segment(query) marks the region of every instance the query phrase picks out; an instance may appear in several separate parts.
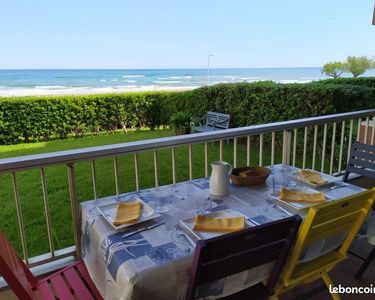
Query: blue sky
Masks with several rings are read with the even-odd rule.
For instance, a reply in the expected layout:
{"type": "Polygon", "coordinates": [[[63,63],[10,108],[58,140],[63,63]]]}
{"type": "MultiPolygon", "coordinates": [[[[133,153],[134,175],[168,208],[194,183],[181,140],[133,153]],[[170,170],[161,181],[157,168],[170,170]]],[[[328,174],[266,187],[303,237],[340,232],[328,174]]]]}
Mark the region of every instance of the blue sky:
{"type": "Polygon", "coordinates": [[[213,52],[211,66],[216,68],[261,67],[299,67],[320,66],[329,60],[344,60],[349,55],[365,55],[373,57],[375,53],[375,27],[371,23],[374,1],[370,0],[235,0],[231,1],[217,0],[191,0],[187,1],[167,0],[152,1],[148,0],[66,0],[62,1],[40,0],[3,0],[0,5],[0,68],[199,68],[206,67],[208,51],[213,52]]]}

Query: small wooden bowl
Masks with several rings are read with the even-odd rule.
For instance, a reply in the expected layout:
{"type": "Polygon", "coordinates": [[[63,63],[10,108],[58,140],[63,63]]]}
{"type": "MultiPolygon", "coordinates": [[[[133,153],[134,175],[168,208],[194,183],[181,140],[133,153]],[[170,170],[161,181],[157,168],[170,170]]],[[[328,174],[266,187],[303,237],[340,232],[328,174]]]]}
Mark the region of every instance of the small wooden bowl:
{"type": "Polygon", "coordinates": [[[262,184],[266,181],[271,171],[270,169],[263,167],[255,167],[245,166],[247,167],[235,168],[233,170],[231,176],[232,183],[236,185],[243,186],[261,185],[262,184]]]}

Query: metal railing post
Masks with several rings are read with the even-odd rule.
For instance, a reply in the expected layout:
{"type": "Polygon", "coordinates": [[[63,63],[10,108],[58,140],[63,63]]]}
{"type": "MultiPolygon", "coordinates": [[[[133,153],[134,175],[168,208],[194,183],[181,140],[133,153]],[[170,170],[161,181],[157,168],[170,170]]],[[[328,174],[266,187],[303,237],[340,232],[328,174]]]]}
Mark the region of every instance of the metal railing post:
{"type": "Polygon", "coordinates": [[[68,179],[69,187],[69,193],[71,205],[71,209],[73,224],[75,244],[76,246],[76,250],[77,260],[81,259],[81,238],[80,217],[78,201],[76,191],[76,185],[74,169],[73,163],[68,163],[67,166],[68,179]]]}
{"type": "Polygon", "coordinates": [[[287,164],[288,165],[290,164],[291,150],[291,139],[292,135],[291,131],[284,130],[283,137],[283,158],[282,160],[283,164],[287,164]]]}

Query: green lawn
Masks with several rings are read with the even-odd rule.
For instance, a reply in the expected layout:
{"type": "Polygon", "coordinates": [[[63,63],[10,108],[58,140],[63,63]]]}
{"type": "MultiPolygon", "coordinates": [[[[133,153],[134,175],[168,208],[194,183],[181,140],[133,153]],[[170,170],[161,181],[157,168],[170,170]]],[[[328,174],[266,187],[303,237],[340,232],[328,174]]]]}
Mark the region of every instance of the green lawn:
{"type": "MultiPolygon", "coordinates": [[[[33,256],[45,253],[49,251],[46,225],[43,207],[43,197],[39,169],[34,170],[18,172],[17,177],[20,194],[23,217],[25,227],[29,256],[33,256]]],[[[118,133],[39,143],[4,146],[0,146],[0,158],[10,157],[86,147],[142,140],[174,135],[171,130],[158,130],[156,131],[140,131],[128,134],[118,133]]],[[[47,187],[52,220],[55,248],[57,249],[73,245],[73,234],[71,218],[66,167],[63,165],[46,168],[47,187]]],[[[17,216],[10,174],[0,175],[0,229],[5,231],[18,250],[21,250],[18,231],[17,216]]],[[[102,197],[115,194],[115,186],[113,164],[113,158],[97,160],[97,189],[99,197],[102,197]]],[[[95,198],[93,194],[90,162],[75,163],[77,190],[77,195],[80,202],[95,198]]],[[[119,156],[120,193],[135,191],[134,155],[129,155],[119,156]]],[[[152,187],[154,183],[153,156],[152,151],[139,154],[140,182],[142,188],[152,187]]],[[[160,185],[172,183],[171,156],[170,149],[158,151],[160,185]]],[[[184,181],[189,179],[188,157],[188,147],[178,147],[176,151],[176,159],[177,181],[184,181]]],[[[193,178],[199,178],[204,176],[204,144],[192,145],[193,167],[193,178]]],[[[239,166],[246,164],[246,142],[239,140],[237,153],[239,166]]],[[[259,143],[253,138],[251,146],[251,165],[259,165],[259,143]]],[[[219,159],[219,143],[217,142],[213,145],[209,144],[209,162],[219,159]]],[[[224,160],[233,163],[233,144],[224,142],[224,160]]],[[[264,165],[270,164],[270,146],[264,146],[263,157],[264,165]]],[[[281,149],[277,146],[276,153],[276,162],[281,162],[281,149]]]]}

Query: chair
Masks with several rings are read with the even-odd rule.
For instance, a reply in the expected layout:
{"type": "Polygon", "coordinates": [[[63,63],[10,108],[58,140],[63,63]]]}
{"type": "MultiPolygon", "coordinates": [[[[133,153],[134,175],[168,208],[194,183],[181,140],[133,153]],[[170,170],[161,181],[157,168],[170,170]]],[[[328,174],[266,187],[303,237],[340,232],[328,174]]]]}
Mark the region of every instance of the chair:
{"type": "Polygon", "coordinates": [[[195,299],[197,288],[205,284],[267,263],[275,261],[266,284],[260,283],[243,290],[222,299],[267,299],[273,292],[273,288],[277,280],[286,259],[294,242],[301,220],[298,215],[266,224],[246,229],[206,240],[201,240],[197,242],[186,296],[186,300],[195,299]]]}
{"type": "MultiPolygon", "coordinates": [[[[288,261],[285,266],[285,270],[281,275],[275,289],[275,294],[270,299],[278,299],[279,295],[288,290],[300,285],[314,281],[321,278],[328,287],[333,285],[328,273],[337,264],[347,258],[347,251],[356,235],[373,203],[375,194],[375,190],[368,190],[343,199],[326,203],[310,208],[299,232],[294,248],[288,261]],[[341,235],[343,239],[339,239],[340,245],[335,244],[333,247],[328,248],[325,252],[310,260],[300,261],[307,249],[328,241],[340,236],[341,235]]],[[[337,294],[331,294],[333,299],[341,299],[337,294]]]]}
{"type": "Polygon", "coordinates": [[[204,117],[200,118],[196,118],[196,117],[192,119],[192,131],[193,133],[198,132],[208,132],[223,129],[229,129],[230,115],[226,114],[214,112],[209,111],[204,117]],[[196,126],[196,124],[203,122],[204,120],[204,125],[202,126],[196,126]]]}
{"type": "Polygon", "coordinates": [[[350,181],[350,183],[368,188],[371,188],[375,186],[375,146],[373,145],[363,144],[358,142],[354,142],[352,148],[350,155],[349,160],[347,164],[345,173],[342,180],[346,182],[350,181]],[[359,180],[355,179],[348,180],[349,174],[354,173],[370,179],[371,180],[366,182],[365,181],[363,185],[359,180]]]}
{"type": "MultiPolygon", "coordinates": [[[[354,142],[352,148],[349,159],[344,176],[343,177],[343,181],[359,186],[366,188],[371,188],[375,186],[375,146],[358,142],[354,142]],[[361,177],[352,179],[349,180],[349,173],[354,173],[362,176],[361,177]]],[[[364,258],[352,252],[349,253],[364,261],[359,269],[355,275],[355,278],[359,279],[361,277],[375,257],[375,246],[373,242],[372,244],[374,245],[372,250],[368,256],[364,258]]],[[[366,235],[363,236],[368,235],[367,230],[370,219],[368,222],[365,222],[363,230],[366,235]]],[[[375,211],[373,210],[370,218],[374,218],[375,211]]]]}
{"type": "Polygon", "coordinates": [[[90,277],[86,268],[82,261],[78,262],[59,271],[45,278],[41,279],[34,277],[28,268],[19,257],[15,250],[7,240],[3,233],[0,232],[0,273],[19,299],[25,300],[44,299],[52,299],[69,300],[77,299],[81,300],[96,299],[103,299],[90,277]]]}

